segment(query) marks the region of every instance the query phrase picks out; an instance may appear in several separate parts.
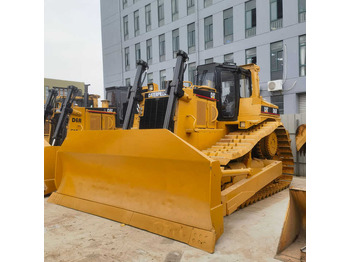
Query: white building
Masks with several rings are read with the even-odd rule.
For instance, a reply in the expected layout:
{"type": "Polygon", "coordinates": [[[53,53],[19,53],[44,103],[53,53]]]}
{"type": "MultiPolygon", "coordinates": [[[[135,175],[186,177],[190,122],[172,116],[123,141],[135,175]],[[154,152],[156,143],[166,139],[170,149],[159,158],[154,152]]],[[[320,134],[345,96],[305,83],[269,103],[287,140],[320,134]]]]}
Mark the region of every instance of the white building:
{"type": "Polygon", "coordinates": [[[149,65],[147,81],[158,83],[165,80],[171,80],[175,61],[174,54],[179,48],[189,53],[189,62],[185,80],[193,80],[196,65],[213,62],[233,61],[239,65],[254,62],[260,66],[260,80],[262,96],[280,107],[281,113],[288,114],[305,112],[306,83],[305,79],[306,71],[306,49],[305,0],[253,0],[249,1],[237,0],[101,0],[101,10],[104,80],[104,87],[127,85],[132,84],[136,70],[136,60],[141,59],[147,61],[149,65]],[[282,91],[267,91],[270,80],[282,80],[282,91]]]}

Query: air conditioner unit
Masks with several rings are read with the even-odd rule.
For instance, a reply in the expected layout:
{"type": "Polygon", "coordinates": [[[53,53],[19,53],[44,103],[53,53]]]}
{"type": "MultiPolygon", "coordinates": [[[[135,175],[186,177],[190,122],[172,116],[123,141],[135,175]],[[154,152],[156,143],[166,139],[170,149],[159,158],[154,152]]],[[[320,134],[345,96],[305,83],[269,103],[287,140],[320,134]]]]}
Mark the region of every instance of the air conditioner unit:
{"type": "Polygon", "coordinates": [[[272,92],[273,91],[277,91],[282,90],[283,81],[281,80],[276,80],[272,81],[269,81],[268,84],[268,91],[272,92]]]}

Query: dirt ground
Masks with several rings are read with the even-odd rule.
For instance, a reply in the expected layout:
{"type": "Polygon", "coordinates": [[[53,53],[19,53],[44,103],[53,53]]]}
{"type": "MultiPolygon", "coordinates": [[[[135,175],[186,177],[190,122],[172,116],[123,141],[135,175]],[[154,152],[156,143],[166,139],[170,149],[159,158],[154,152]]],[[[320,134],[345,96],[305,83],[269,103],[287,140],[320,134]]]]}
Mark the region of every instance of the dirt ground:
{"type": "MultiPolygon", "coordinates": [[[[164,261],[168,262],[203,261],[278,261],[274,259],[289,200],[288,190],[284,190],[264,200],[258,202],[234,213],[224,218],[224,233],[217,242],[214,255],[192,247],[180,242],[170,239],[113,221],[46,202],[46,197],[44,201],[45,220],[44,243],[45,261],[69,261],[73,262],[102,261],[164,261]]],[[[300,187],[305,187],[306,178],[295,177],[291,186],[300,187]]]]}

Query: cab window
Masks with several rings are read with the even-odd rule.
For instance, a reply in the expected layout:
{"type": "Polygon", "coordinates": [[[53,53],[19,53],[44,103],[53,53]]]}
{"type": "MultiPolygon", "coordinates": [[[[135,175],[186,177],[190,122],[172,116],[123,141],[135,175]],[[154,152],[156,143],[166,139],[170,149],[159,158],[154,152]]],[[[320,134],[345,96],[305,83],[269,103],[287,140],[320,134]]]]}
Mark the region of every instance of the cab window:
{"type": "Polygon", "coordinates": [[[242,98],[246,98],[251,96],[251,87],[250,78],[247,76],[243,74],[241,74],[240,77],[240,82],[239,80],[240,86],[240,97],[242,98]]]}
{"type": "Polygon", "coordinates": [[[222,116],[226,118],[233,117],[234,115],[236,99],[235,94],[235,75],[233,72],[227,71],[222,71],[221,74],[221,86],[222,90],[221,95],[221,110],[222,116]]]}

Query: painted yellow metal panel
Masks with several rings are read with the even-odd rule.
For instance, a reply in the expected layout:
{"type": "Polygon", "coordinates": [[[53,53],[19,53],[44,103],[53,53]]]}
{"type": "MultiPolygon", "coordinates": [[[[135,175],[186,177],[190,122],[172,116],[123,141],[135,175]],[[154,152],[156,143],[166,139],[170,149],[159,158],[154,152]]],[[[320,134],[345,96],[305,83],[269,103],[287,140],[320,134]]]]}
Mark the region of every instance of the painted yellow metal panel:
{"type": "Polygon", "coordinates": [[[55,169],[56,153],[60,147],[58,146],[52,146],[46,141],[44,141],[45,145],[44,146],[44,195],[51,193],[56,190],[55,181],[54,182],[55,176],[55,169]]]}
{"type": "MultiPolygon", "coordinates": [[[[103,211],[105,205],[160,219],[171,222],[184,225],[209,232],[207,234],[212,235],[215,229],[222,229],[213,236],[215,240],[223,231],[222,210],[220,200],[220,192],[221,174],[219,162],[211,160],[198,150],[168,130],[160,129],[158,130],[115,130],[70,132],[57,155],[56,181],[58,194],[92,202],[99,207],[94,208],[91,213],[102,216],[109,217],[103,211]]],[[[86,209],[75,204],[74,209],[86,209]]],[[[207,251],[213,250],[215,241],[207,251]]],[[[50,197],[50,201],[55,202],[55,197],[50,197]]],[[[172,234],[166,234],[168,238],[172,234]]]]}

